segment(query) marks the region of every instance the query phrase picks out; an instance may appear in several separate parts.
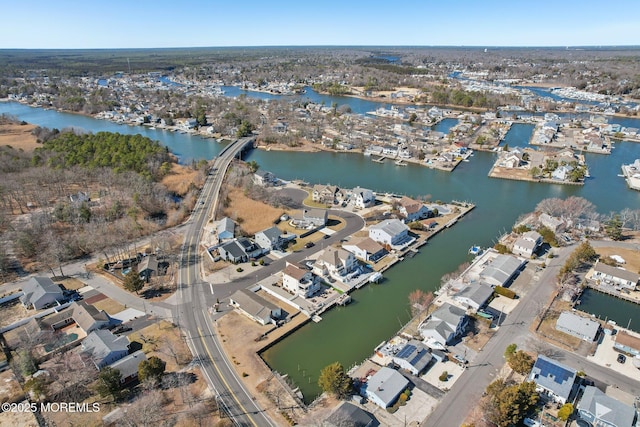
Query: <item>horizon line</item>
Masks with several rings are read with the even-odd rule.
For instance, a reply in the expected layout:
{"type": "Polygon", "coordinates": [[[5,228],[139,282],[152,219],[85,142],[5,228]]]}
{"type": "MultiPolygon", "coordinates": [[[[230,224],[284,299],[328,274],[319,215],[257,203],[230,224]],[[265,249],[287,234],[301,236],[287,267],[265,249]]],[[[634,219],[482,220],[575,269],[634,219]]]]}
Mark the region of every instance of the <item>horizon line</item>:
{"type": "Polygon", "coordinates": [[[640,48],[640,44],[583,45],[379,45],[375,44],[369,45],[346,44],[344,45],[330,44],[324,45],[320,44],[298,45],[277,45],[245,45],[223,46],[175,46],[153,47],[48,47],[44,48],[38,47],[27,48],[21,47],[0,47],[0,51],[41,51],[64,50],[74,51],[87,50],[141,50],[200,49],[241,49],[250,48],[254,49],[277,48],[454,48],[487,49],[581,49],[589,48],[594,49],[621,48],[640,48]]]}

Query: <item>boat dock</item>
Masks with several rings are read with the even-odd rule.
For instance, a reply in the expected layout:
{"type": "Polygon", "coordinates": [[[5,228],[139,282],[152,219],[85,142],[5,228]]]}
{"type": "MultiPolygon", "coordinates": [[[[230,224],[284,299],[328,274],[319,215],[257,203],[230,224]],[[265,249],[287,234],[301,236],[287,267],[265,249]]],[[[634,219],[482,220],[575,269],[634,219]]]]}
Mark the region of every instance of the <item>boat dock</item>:
{"type": "Polygon", "coordinates": [[[376,159],[377,158],[372,158],[372,161],[375,162],[380,163],[384,163],[384,162],[386,158],[383,156],[380,157],[376,159]]]}
{"type": "Polygon", "coordinates": [[[629,188],[640,192],[640,159],[636,159],[634,163],[622,166],[623,175],[629,188]]]}

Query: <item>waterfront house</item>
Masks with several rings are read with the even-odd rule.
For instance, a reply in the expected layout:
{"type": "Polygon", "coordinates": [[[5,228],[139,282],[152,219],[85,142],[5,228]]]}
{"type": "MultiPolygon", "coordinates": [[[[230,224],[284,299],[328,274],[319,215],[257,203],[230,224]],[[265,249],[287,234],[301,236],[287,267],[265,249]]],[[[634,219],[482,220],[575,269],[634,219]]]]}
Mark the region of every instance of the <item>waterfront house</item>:
{"type": "Polygon", "coordinates": [[[233,239],[235,234],[235,223],[229,217],[224,217],[219,221],[217,229],[217,233],[219,242],[227,241],[233,239]]]}
{"type": "Polygon", "coordinates": [[[429,348],[419,341],[415,340],[411,340],[406,344],[395,354],[392,357],[393,362],[401,368],[416,376],[423,372],[432,360],[432,356],[429,350],[429,348]]]}
{"type": "Polygon", "coordinates": [[[264,326],[271,323],[275,323],[282,315],[282,311],[279,307],[263,298],[251,291],[246,289],[240,289],[231,295],[229,305],[237,309],[242,314],[264,326]]]}
{"type": "Polygon", "coordinates": [[[552,179],[563,181],[565,181],[569,179],[570,174],[573,170],[573,167],[569,165],[561,165],[553,171],[551,175],[552,179]]]}
{"type": "Polygon", "coordinates": [[[599,261],[598,260],[593,268],[593,272],[590,279],[606,283],[617,287],[631,290],[635,290],[639,280],[640,280],[640,276],[637,274],[622,268],[610,266],[599,261]]]}
{"type": "Polygon", "coordinates": [[[409,236],[409,228],[401,221],[397,219],[388,219],[369,227],[369,237],[373,240],[384,245],[388,245],[392,248],[406,246],[411,243],[414,239],[409,236]]]}
{"type": "Polygon", "coordinates": [[[372,427],[375,425],[379,425],[373,415],[368,412],[349,402],[343,401],[324,421],[321,425],[323,427],[343,427],[347,426],[352,427],[372,427]]]}
{"type": "Polygon", "coordinates": [[[623,403],[604,393],[595,386],[586,386],[582,397],[576,408],[580,420],[587,422],[589,426],[618,427],[632,427],[636,425],[637,417],[636,410],[632,407],[623,403]]]}
{"type": "Polygon", "coordinates": [[[538,232],[534,231],[528,231],[516,240],[513,247],[513,253],[517,254],[517,255],[529,258],[531,257],[542,243],[542,236],[538,232]]]}
{"type": "Polygon", "coordinates": [[[256,185],[265,186],[269,186],[273,185],[276,181],[275,175],[273,173],[259,169],[254,173],[253,177],[253,181],[256,185]]]}
{"type": "Polygon", "coordinates": [[[329,247],[323,251],[314,264],[314,273],[320,276],[330,276],[338,278],[345,276],[354,270],[357,266],[357,262],[355,256],[351,253],[341,248],[329,247]]]}
{"type": "Polygon", "coordinates": [[[533,367],[529,376],[529,381],[534,381],[536,384],[536,391],[560,404],[564,404],[571,401],[576,390],[575,381],[578,373],[575,370],[564,365],[543,355],[539,355],[533,367]]]}
{"type": "Polygon", "coordinates": [[[405,218],[406,223],[428,218],[433,215],[429,208],[422,203],[408,197],[404,196],[399,200],[399,211],[405,218]]]}
{"type": "Polygon", "coordinates": [[[522,154],[519,152],[510,152],[500,161],[499,166],[506,168],[517,168],[521,166],[523,161],[522,158],[522,154]]]}
{"type": "Polygon", "coordinates": [[[361,389],[361,394],[369,400],[382,408],[386,408],[392,405],[397,399],[402,392],[406,390],[410,383],[407,379],[395,370],[387,367],[383,367],[366,381],[366,383],[362,384],[361,389]]]}
{"type": "Polygon", "coordinates": [[[254,241],[262,248],[266,250],[281,250],[286,240],[282,238],[282,231],[274,226],[256,233],[254,237],[254,241]]]}
{"type": "Polygon", "coordinates": [[[311,271],[305,270],[287,262],[285,268],[282,273],[282,280],[283,288],[293,294],[299,295],[304,298],[309,298],[321,289],[321,285],[311,271]]]}
{"type": "Polygon", "coordinates": [[[444,345],[449,345],[456,339],[463,335],[468,324],[468,319],[464,310],[448,303],[445,303],[431,314],[429,318],[419,326],[419,332],[426,342],[431,340],[444,345]]]}
{"type": "Polygon", "coordinates": [[[357,187],[352,190],[351,196],[351,200],[354,206],[359,209],[362,209],[374,206],[376,200],[373,191],[363,188],[357,187]]]}
{"type": "Polygon", "coordinates": [[[624,331],[618,331],[615,337],[614,350],[631,355],[635,357],[640,357],[640,338],[639,338],[624,331]]]}
{"type": "Polygon", "coordinates": [[[598,322],[586,317],[574,313],[569,311],[563,311],[556,322],[556,329],[560,331],[581,339],[592,343],[597,337],[600,330],[600,325],[598,322]]]}
{"type": "Polygon", "coordinates": [[[539,222],[544,226],[548,228],[556,234],[564,232],[566,225],[565,221],[559,218],[554,217],[546,213],[542,213],[539,217],[539,222]]]}
{"type": "Polygon", "coordinates": [[[237,243],[239,244],[243,251],[246,255],[246,260],[252,259],[261,256],[264,252],[264,250],[254,242],[247,238],[243,237],[237,239],[237,243]]]}
{"type": "Polygon", "coordinates": [[[314,185],[312,193],[312,201],[331,205],[342,202],[345,198],[345,194],[339,187],[332,185],[314,185]]]}
{"type": "Polygon", "coordinates": [[[82,351],[88,354],[98,370],[100,370],[106,366],[126,356],[129,351],[129,339],[125,336],[118,337],[107,330],[100,329],[91,332],[81,343],[82,351]]]}
{"type": "Polygon", "coordinates": [[[148,359],[142,350],[139,350],[126,356],[108,366],[119,371],[121,375],[121,384],[127,384],[137,379],[138,377],[138,369],[141,362],[148,359]]]}
{"type": "Polygon", "coordinates": [[[21,303],[28,309],[32,308],[38,310],[43,308],[48,305],[58,304],[56,302],[63,300],[64,296],[60,287],[47,277],[35,276],[37,277],[31,277],[22,287],[23,294],[20,298],[21,303]]]}
{"type": "Polygon", "coordinates": [[[500,254],[494,258],[484,270],[480,274],[481,280],[492,286],[506,286],[516,274],[524,263],[514,256],[504,254],[500,254]]]}
{"type": "Polygon", "coordinates": [[[348,243],[344,243],[342,247],[346,250],[354,254],[356,258],[369,262],[376,262],[386,255],[388,252],[384,247],[372,239],[368,237],[348,243]]]}
{"type": "Polygon", "coordinates": [[[485,305],[486,303],[493,294],[493,288],[486,284],[477,281],[469,284],[455,294],[453,298],[457,302],[463,306],[476,311],[485,305]]]}

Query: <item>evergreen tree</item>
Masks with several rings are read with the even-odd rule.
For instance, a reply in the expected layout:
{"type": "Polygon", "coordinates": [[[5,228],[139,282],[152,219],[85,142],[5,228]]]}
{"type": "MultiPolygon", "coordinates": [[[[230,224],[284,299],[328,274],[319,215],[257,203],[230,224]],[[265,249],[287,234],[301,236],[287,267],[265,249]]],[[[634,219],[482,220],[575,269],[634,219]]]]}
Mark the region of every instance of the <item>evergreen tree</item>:
{"type": "Polygon", "coordinates": [[[346,373],[343,367],[338,361],[323,368],[318,379],[318,383],[322,390],[339,398],[343,398],[349,395],[353,390],[352,380],[346,373]]]}

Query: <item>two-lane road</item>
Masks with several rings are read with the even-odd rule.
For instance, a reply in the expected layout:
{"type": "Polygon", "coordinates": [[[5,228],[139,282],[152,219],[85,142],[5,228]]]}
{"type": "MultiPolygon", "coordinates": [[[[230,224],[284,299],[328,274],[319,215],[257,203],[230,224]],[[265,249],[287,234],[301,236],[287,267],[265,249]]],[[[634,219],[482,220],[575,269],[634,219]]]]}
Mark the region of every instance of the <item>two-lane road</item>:
{"type": "Polygon", "coordinates": [[[209,308],[204,293],[200,270],[200,243],[203,230],[211,209],[215,209],[225,173],[232,160],[249,140],[241,139],[229,145],[214,161],[211,174],[207,180],[190,221],[190,225],[186,233],[181,253],[178,289],[179,302],[176,307],[175,321],[185,330],[188,345],[195,359],[199,361],[205,377],[223,410],[236,425],[261,427],[275,425],[245,389],[221,349],[209,316],[209,308]]]}

